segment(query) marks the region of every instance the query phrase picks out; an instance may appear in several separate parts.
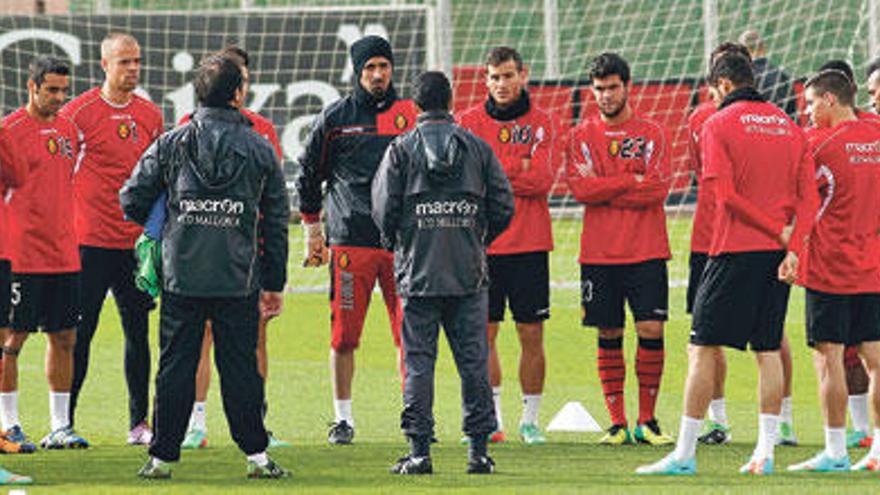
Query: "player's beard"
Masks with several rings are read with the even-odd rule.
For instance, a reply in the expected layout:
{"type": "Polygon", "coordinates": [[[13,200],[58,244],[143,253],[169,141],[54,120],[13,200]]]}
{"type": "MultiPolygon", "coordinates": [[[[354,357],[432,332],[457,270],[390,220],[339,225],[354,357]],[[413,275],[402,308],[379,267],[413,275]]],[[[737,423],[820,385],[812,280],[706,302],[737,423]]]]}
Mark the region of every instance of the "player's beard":
{"type": "Polygon", "coordinates": [[[59,103],[55,102],[46,102],[44,103],[35,105],[36,110],[40,117],[44,119],[50,119],[54,117],[63,105],[63,102],[59,103]]]}
{"type": "Polygon", "coordinates": [[[605,118],[612,119],[617,117],[623,112],[626,107],[628,101],[628,97],[624,97],[620,103],[618,107],[610,111],[605,111],[600,105],[599,108],[600,111],[605,118]]]}
{"type": "Polygon", "coordinates": [[[387,88],[379,84],[370,86],[369,92],[374,99],[379,100],[384,100],[387,94],[387,88]]]}

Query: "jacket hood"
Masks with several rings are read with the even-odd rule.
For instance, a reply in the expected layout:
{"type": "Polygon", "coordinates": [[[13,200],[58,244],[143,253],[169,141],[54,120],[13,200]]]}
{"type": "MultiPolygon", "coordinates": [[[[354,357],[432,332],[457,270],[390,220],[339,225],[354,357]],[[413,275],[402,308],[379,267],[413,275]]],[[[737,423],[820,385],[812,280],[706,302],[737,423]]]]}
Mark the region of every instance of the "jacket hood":
{"type": "Polygon", "coordinates": [[[461,157],[461,144],[458,140],[455,133],[450,131],[449,127],[454,123],[453,117],[447,112],[427,112],[419,115],[417,130],[421,144],[425,151],[426,165],[429,176],[433,179],[442,180],[458,177],[462,170],[461,157]]]}
{"type": "Polygon", "coordinates": [[[766,98],[759,93],[754,87],[746,86],[735,90],[728,94],[723,100],[719,107],[720,110],[734,103],[741,101],[766,102],[766,98]]]}
{"type": "Polygon", "coordinates": [[[183,145],[196,176],[209,189],[226,187],[237,178],[248,161],[248,152],[232,135],[239,125],[252,126],[251,122],[237,109],[229,108],[201,107],[192,115],[192,130],[195,134],[192,139],[184,139],[183,145]]]}

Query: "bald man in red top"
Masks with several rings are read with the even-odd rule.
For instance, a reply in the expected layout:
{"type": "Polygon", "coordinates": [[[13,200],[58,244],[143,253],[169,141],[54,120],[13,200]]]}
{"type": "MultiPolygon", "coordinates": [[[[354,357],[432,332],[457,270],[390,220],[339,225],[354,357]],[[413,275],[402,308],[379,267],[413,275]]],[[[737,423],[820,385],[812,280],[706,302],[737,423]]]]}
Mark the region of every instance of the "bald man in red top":
{"type": "Polygon", "coordinates": [[[143,228],[124,219],[117,194],[142,154],[163,130],[162,114],[157,106],[135,93],[139,77],[141,53],[137,40],[127,34],[111,33],[101,42],[101,64],[105,74],[105,83],[80,95],[65,106],[61,113],[73,122],[79,134],[82,147],[75,177],[76,206],[75,213],[82,268],[82,319],[77,329],[71,411],[71,423],[75,421],[76,406],[88,369],[90,345],[98,324],[101,311],[108,290],[112,291],[119,313],[126,344],[124,366],[129,395],[129,444],[148,444],[152,434],[147,422],[150,370],[150,354],[148,338],[148,313],[154,306],[152,298],[135,287],[133,275],[137,267],[133,247],[143,228]]]}
{"type": "Polygon", "coordinates": [[[590,73],[600,115],[585,121],[570,131],[565,147],[567,181],[575,199],[584,205],[580,258],[582,291],[583,325],[598,328],[598,371],[612,424],[601,443],[618,446],[632,442],[624,409],[624,383],[626,368],[622,347],[626,302],[633,313],[638,340],[636,370],[639,386],[639,416],[633,436],[637,442],[655,445],[670,444],[672,439],[662,433],[654,413],[661,380],[664,360],[663,329],[668,316],[668,279],[666,261],[670,258],[664,209],[670,177],[670,142],[667,130],[657,123],[635,112],[627,102],[631,84],[628,64],[618,54],[606,53],[594,59],[590,73]]]}

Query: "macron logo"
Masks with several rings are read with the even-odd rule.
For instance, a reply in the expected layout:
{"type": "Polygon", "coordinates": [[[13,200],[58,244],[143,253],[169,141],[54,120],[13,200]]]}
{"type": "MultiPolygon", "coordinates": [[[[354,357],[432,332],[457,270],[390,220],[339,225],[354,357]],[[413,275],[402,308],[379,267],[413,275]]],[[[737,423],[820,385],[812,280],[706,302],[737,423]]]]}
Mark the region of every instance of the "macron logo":
{"type": "Polygon", "coordinates": [[[789,125],[790,121],[786,118],[781,116],[775,115],[744,114],[740,118],[740,122],[745,125],[753,124],[762,125],[779,125],[784,126],[789,125]]]}
{"type": "Polygon", "coordinates": [[[244,213],[244,204],[242,201],[227,199],[216,200],[208,199],[181,199],[179,203],[179,208],[182,213],[200,213],[204,212],[213,213],[221,213],[235,215],[240,215],[244,213]]]}
{"type": "Polygon", "coordinates": [[[847,153],[860,153],[864,154],[869,153],[876,153],[880,152],[880,141],[874,141],[876,142],[864,143],[846,143],[845,147],[847,153]]]}
{"type": "Polygon", "coordinates": [[[472,216],[476,215],[480,206],[476,203],[463,200],[459,201],[438,201],[422,203],[417,204],[415,208],[415,212],[417,216],[435,215],[444,215],[457,214],[467,216],[472,216]]]}

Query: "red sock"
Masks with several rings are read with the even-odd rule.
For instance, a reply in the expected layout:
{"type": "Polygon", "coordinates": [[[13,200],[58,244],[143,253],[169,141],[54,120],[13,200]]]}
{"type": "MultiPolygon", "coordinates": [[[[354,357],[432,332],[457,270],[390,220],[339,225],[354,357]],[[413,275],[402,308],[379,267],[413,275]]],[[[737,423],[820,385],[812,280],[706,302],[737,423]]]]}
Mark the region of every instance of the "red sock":
{"type": "Polygon", "coordinates": [[[636,362],[636,369],[639,385],[639,416],[638,423],[642,424],[655,418],[655,406],[660,386],[664,363],[663,339],[645,339],[639,338],[636,362]]]}
{"type": "Polygon", "coordinates": [[[854,368],[858,368],[863,366],[860,356],[858,352],[858,346],[848,346],[845,348],[844,359],[844,367],[848,370],[854,368]]]}
{"type": "Polygon", "coordinates": [[[623,339],[599,339],[598,348],[598,370],[607,408],[613,425],[626,425],[624,394],[624,386],[626,371],[626,366],[622,350],[623,339]]]}

